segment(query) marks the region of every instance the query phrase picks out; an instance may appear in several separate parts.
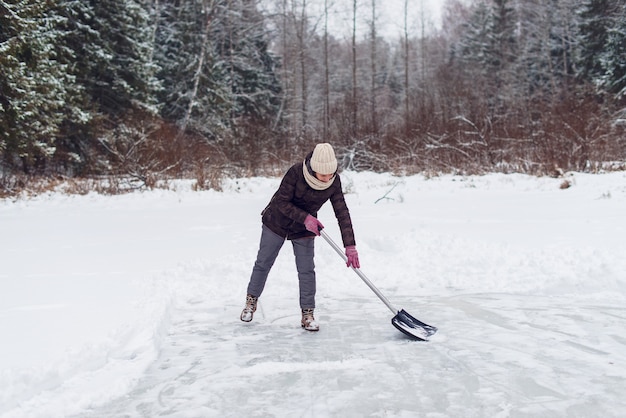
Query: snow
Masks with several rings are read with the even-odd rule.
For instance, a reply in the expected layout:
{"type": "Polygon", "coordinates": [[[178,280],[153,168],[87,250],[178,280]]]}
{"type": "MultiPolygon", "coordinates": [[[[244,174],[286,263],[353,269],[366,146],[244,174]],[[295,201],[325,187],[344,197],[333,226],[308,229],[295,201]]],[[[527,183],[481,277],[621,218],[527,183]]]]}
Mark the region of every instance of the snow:
{"type": "MultiPolygon", "coordinates": [[[[440,329],[430,342],[411,341],[390,324],[392,313],[321,238],[315,243],[318,286],[316,317],[321,330],[313,334],[300,329],[296,272],[289,242],[285,244],[272,271],[253,321],[247,325],[238,320],[260,235],[260,214],[281,179],[255,178],[226,181],[223,192],[192,192],[189,183],[179,182],[175,190],[158,190],[118,196],[48,194],[29,199],[0,201],[0,417],[106,417],[167,415],[177,417],[269,416],[514,417],[619,417],[626,408],[623,391],[626,386],[626,214],[626,173],[567,174],[572,187],[561,190],[562,179],[496,174],[482,176],[396,177],[386,174],[348,172],[341,174],[353,220],[362,271],[395,306],[440,329]]],[[[329,203],[319,213],[330,237],[341,242],[329,203]]]]}

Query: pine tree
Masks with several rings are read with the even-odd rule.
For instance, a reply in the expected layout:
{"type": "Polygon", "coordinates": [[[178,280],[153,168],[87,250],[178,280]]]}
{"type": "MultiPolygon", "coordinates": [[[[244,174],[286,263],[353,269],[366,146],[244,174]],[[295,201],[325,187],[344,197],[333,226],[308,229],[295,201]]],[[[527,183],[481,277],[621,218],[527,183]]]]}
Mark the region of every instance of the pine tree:
{"type": "Polygon", "coordinates": [[[494,0],[493,17],[493,38],[494,44],[493,48],[495,60],[493,64],[503,70],[511,63],[515,61],[517,50],[517,41],[516,32],[517,21],[514,8],[510,4],[510,0],[494,0]]]}
{"type": "Polygon", "coordinates": [[[278,102],[277,98],[280,93],[279,83],[276,77],[276,59],[269,51],[269,40],[264,24],[263,15],[256,9],[255,0],[231,0],[227,9],[225,19],[221,21],[223,26],[217,24],[212,33],[217,40],[216,45],[217,55],[226,67],[227,78],[234,103],[230,116],[235,118],[243,116],[259,119],[271,118],[277,110],[278,102]]]}
{"type": "Polygon", "coordinates": [[[59,55],[58,45],[62,42],[63,34],[56,29],[64,19],[54,12],[55,1],[44,2],[32,0],[9,2],[1,0],[0,5],[0,83],[0,153],[3,161],[11,167],[18,168],[30,173],[33,169],[43,170],[56,151],[55,143],[60,127],[66,115],[65,103],[74,84],[74,78],[68,72],[68,65],[62,62],[59,55]]]}
{"type": "Polygon", "coordinates": [[[167,119],[175,121],[184,129],[191,129],[210,137],[216,137],[222,131],[231,129],[231,123],[242,117],[265,120],[277,113],[279,88],[275,73],[275,59],[269,52],[267,36],[262,17],[253,0],[193,0],[180,2],[162,1],[155,58],[162,69],[158,74],[164,88],[160,96],[163,103],[162,115],[167,119]]]}
{"type": "Polygon", "coordinates": [[[189,128],[213,137],[221,129],[230,108],[229,95],[220,82],[224,77],[216,63],[210,30],[215,21],[218,10],[214,3],[204,0],[190,0],[184,1],[166,0],[159,3],[159,24],[156,34],[155,59],[161,69],[157,75],[164,89],[159,93],[159,101],[163,104],[161,114],[165,119],[176,122],[185,130],[189,128]]]}
{"type": "Polygon", "coordinates": [[[595,79],[604,72],[601,62],[600,57],[604,50],[607,43],[611,17],[610,11],[613,0],[586,0],[579,13],[581,21],[579,28],[579,39],[580,51],[578,59],[578,74],[584,79],[591,81],[595,79]]]}
{"type": "Polygon", "coordinates": [[[454,48],[455,52],[455,57],[462,63],[468,66],[468,70],[477,75],[486,76],[490,74],[490,70],[494,63],[495,57],[493,51],[494,44],[493,33],[493,16],[489,7],[483,0],[477,4],[469,21],[464,25],[462,37],[454,48]]]}
{"type": "Polygon", "coordinates": [[[152,26],[148,6],[139,1],[133,0],[89,0],[83,12],[76,16],[79,20],[72,44],[76,51],[77,61],[85,88],[93,101],[97,102],[100,111],[107,115],[118,115],[133,107],[152,111],[156,111],[156,93],[160,87],[155,75],[157,68],[152,61],[153,51],[152,26]]]}
{"type": "Polygon", "coordinates": [[[626,5],[623,1],[621,6],[616,12],[611,22],[611,26],[607,31],[607,37],[604,49],[599,55],[600,67],[602,72],[599,78],[599,83],[609,92],[615,94],[618,99],[626,102],[626,5]]]}
{"type": "Polygon", "coordinates": [[[492,113],[499,114],[507,109],[505,102],[510,99],[505,93],[514,80],[513,65],[517,58],[516,18],[514,9],[510,5],[510,0],[495,0],[491,5],[484,2],[479,2],[465,27],[463,36],[456,47],[461,66],[461,71],[467,72],[472,83],[477,87],[477,93],[484,96],[492,113]]]}
{"type": "Polygon", "coordinates": [[[574,13],[574,0],[521,0],[520,5],[520,29],[518,55],[518,73],[523,76],[518,80],[523,89],[523,93],[531,99],[554,100],[560,97],[560,93],[567,85],[574,74],[574,50],[577,19],[574,13]]]}
{"type": "Polygon", "coordinates": [[[65,116],[56,141],[57,150],[55,154],[55,162],[63,168],[68,174],[89,170],[87,155],[91,154],[93,146],[91,123],[98,112],[85,87],[88,83],[87,73],[83,71],[87,63],[81,60],[81,51],[86,47],[85,43],[89,27],[81,23],[87,21],[85,17],[93,14],[91,7],[80,0],[58,0],[54,12],[60,17],[57,29],[60,35],[54,46],[57,53],[57,60],[64,65],[73,82],[64,84],[68,93],[64,102],[64,110],[65,116]]]}
{"type": "Polygon", "coordinates": [[[515,83],[518,75],[515,71],[515,65],[517,61],[518,43],[516,32],[517,26],[517,17],[510,0],[495,0],[492,11],[493,19],[492,33],[493,44],[491,48],[493,56],[490,69],[492,73],[492,77],[491,84],[494,90],[496,97],[494,101],[497,113],[501,116],[511,108],[512,102],[516,99],[515,88],[515,83]]]}

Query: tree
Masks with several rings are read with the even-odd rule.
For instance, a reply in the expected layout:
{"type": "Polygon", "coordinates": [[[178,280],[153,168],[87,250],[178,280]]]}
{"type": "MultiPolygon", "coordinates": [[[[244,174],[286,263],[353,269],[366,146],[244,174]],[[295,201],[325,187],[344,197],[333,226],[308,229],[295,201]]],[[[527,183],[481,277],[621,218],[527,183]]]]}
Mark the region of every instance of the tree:
{"type": "Polygon", "coordinates": [[[323,46],[324,68],[324,95],[323,118],[323,138],[328,138],[329,134],[330,116],[330,77],[329,64],[328,25],[329,9],[328,0],[324,0],[324,23],[323,46]]]}
{"type": "Polygon", "coordinates": [[[578,75],[584,79],[591,81],[604,74],[600,57],[607,45],[609,29],[611,25],[611,19],[612,15],[611,11],[614,0],[586,0],[580,9],[579,14],[581,21],[579,27],[579,55],[577,60],[578,68],[578,75]]]}
{"type": "Polygon", "coordinates": [[[153,61],[153,35],[154,31],[148,6],[139,0],[93,0],[83,1],[71,0],[63,2],[68,21],[67,26],[66,45],[72,52],[71,56],[74,72],[91,101],[97,104],[97,111],[109,117],[116,117],[132,107],[156,112],[156,94],[161,86],[155,76],[157,69],[153,61]]]}
{"type": "Polygon", "coordinates": [[[36,169],[43,170],[56,152],[56,141],[62,123],[66,117],[65,103],[74,85],[75,78],[67,72],[69,65],[62,62],[59,55],[64,34],[57,28],[64,20],[56,11],[54,2],[43,3],[35,0],[25,0],[11,3],[1,0],[0,5],[0,92],[0,157],[10,166],[20,166],[26,173],[36,169]]]}
{"type": "Polygon", "coordinates": [[[376,47],[378,42],[376,28],[376,0],[371,0],[371,10],[370,35],[371,39],[370,58],[371,71],[370,106],[370,117],[371,131],[375,134],[378,130],[378,126],[376,110],[377,75],[377,51],[376,47]]]}
{"type": "Polygon", "coordinates": [[[257,9],[255,0],[229,0],[226,9],[224,19],[218,21],[212,33],[215,42],[218,59],[226,64],[228,68],[228,79],[229,89],[234,98],[231,113],[232,118],[246,117],[261,120],[268,120],[276,113],[280,91],[280,86],[276,76],[277,62],[275,58],[269,51],[269,41],[263,16],[257,9]],[[220,34],[227,35],[220,38],[220,34]]]}
{"type": "Polygon", "coordinates": [[[403,36],[402,40],[403,54],[403,68],[404,80],[403,84],[404,88],[404,116],[403,114],[405,125],[405,136],[408,136],[409,104],[409,41],[408,18],[408,0],[405,0],[403,10],[403,36]]]}
{"type": "Polygon", "coordinates": [[[280,106],[280,85],[276,75],[277,65],[274,57],[269,51],[267,34],[264,27],[264,21],[253,0],[196,0],[180,4],[173,0],[169,0],[162,3],[161,20],[156,36],[157,44],[155,59],[161,68],[158,75],[164,88],[160,96],[164,104],[162,114],[166,119],[177,122],[183,130],[190,129],[211,138],[216,138],[233,128],[235,122],[241,118],[255,119],[269,124],[280,106]]]}
{"type": "Polygon", "coordinates": [[[606,46],[603,52],[600,56],[600,62],[603,73],[600,79],[601,85],[623,102],[626,100],[626,7],[623,3],[619,11],[615,16],[612,27],[608,30],[606,46]]]}
{"type": "Polygon", "coordinates": [[[587,0],[583,5],[579,13],[581,20],[579,31],[579,37],[580,53],[578,61],[578,75],[584,79],[593,82],[609,92],[615,94],[619,97],[624,97],[626,86],[626,22],[626,0],[587,0]]]}
{"type": "Polygon", "coordinates": [[[352,112],[351,127],[353,136],[356,135],[358,110],[357,91],[357,50],[356,46],[357,10],[357,0],[353,0],[352,15],[352,34],[351,38],[352,42],[352,63],[351,67],[352,71],[352,82],[351,101],[350,105],[352,112]]]}

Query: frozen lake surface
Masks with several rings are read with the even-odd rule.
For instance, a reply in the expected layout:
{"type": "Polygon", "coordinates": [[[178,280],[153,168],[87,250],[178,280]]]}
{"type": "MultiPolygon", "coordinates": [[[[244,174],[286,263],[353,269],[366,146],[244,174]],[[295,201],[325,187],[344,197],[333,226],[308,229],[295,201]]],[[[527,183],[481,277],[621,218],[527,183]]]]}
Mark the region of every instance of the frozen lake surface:
{"type": "MultiPolygon", "coordinates": [[[[385,174],[347,172],[341,175],[353,220],[362,270],[395,306],[440,329],[430,342],[410,341],[390,324],[391,312],[322,239],[315,242],[318,286],[316,317],[322,329],[314,334],[300,329],[297,281],[291,246],[287,242],[272,271],[253,322],[245,324],[238,319],[260,236],[260,214],[281,179],[252,178],[227,181],[222,192],[194,192],[183,182],[173,191],[160,190],[113,197],[50,194],[27,200],[0,201],[0,335],[0,417],[226,417],[255,416],[348,417],[620,417],[626,409],[622,388],[626,387],[626,173],[568,174],[572,187],[560,190],[561,179],[495,174],[485,176],[397,177],[385,174]]],[[[339,243],[339,232],[329,203],[319,215],[329,234],[339,243]]]]}

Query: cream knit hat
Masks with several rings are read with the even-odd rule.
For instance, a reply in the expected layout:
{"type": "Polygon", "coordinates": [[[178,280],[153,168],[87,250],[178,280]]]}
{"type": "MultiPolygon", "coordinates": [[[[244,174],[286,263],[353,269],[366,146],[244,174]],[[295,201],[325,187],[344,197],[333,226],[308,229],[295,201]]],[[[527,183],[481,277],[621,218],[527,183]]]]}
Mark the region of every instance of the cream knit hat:
{"type": "Polygon", "coordinates": [[[332,146],[328,143],[321,143],[317,144],[313,152],[310,162],[312,170],[317,173],[322,174],[334,174],[337,170],[337,160],[332,146]]]}

